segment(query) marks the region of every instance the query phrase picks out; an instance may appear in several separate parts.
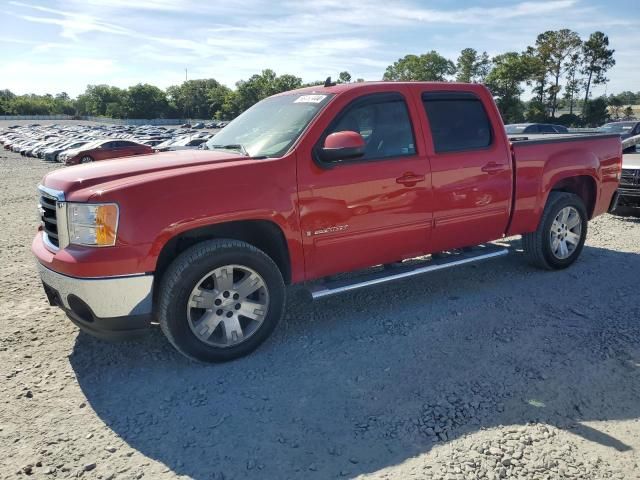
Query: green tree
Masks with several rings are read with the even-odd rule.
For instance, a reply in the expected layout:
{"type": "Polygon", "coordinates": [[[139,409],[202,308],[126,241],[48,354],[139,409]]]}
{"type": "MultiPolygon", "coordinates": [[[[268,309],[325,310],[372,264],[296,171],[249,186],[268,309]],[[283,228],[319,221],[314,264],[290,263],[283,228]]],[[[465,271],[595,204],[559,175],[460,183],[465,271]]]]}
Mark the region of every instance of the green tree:
{"type": "Polygon", "coordinates": [[[581,70],[581,74],[586,75],[585,84],[585,93],[583,111],[585,115],[585,120],[587,120],[586,113],[589,100],[590,89],[592,85],[597,85],[607,83],[606,72],[615,65],[615,61],[613,57],[614,50],[608,48],[609,44],[609,38],[603,33],[598,31],[591,34],[588,40],[584,42],[582,48],[583,64],[581,70]]]}
{"type": "Polygon", "coordinates": [[[609,96],[608,101],[609,108],[608,110],[612,119],[617,120],[621,119],[623,116],[623,104],[620,98],[613,96],[609,96]]]}
{"type": "Polygon", "coordinates": [[[564,91],[563,100],[569,105],[570,115],[573,115],[574,108],[576,99],[583,87],[583,83],[582,79],[577,77],[577,76],[582,60],[580,52],[575,52],[568,60],[566,64],[566,81],[564,91]]]}
{"type": "Polygon", "coordinates": [[[116,103],[123,105],[125,100],[126,91],[116,87],[102,84],[100,85],[88,85],[81,100],[80,105],[83,109],[82,114],[101,116],[107,115],[107,107],[109,104],[116,103]]]}
{"type": "Polygon", "coordinates": [[[483,83],[490,69],[490,60],[486,51],[479,55],[475,49],[471,48],[464,48],[461,52],[457,60],[456,68],[457,72],[456,81],[467,83],[483,83]]]}
{"type": "Polygon", "coordinates": [[[346,71],[343,71],[342,73],[341,71],[338,77],[338,83],[350,83],[351,79],[352,78],[350,73],[346,71]]]}
{"type": "Polygon", "coordinates": [[[249,108],[259,101],[269,96],[286,91],[302,87],[302,79],[291,75],[282,75],[279,78],[273,70],[267,69],[258,74],[255,74],[247,80],[242,80],[237,82],[235,95],[231,96],[229,104],[232,108],[232,112],[227,112],[227,114],[238,114],[249,108]]]}
{"type": "Polygon", "coordinates": [[[545,104],[536,99],[533,99],[528,103],[526,111],[526,120],[530,122],[544,122],[548,121],[547,109],[545,104]]]}
{"type": "Polygon", "coordinates": [[[0,90],[0,114],[4,115],[11,114],[11,104],[16,95],[11,92],[11,91],[7,89],[2,89],[4,90],[0,90]]]}
{"type": "Polygon", "coordinates": [[[388,67],[385,72],[383,78],[385,80],[408,81],[412,80],[425,81],[444,81],[456,72],[456,68],[452,61],[448,60],[433,50],[425,54],[419,55],[407,55],[388,67]]]}
{"type": "Polygon", "coordinates": [[[539,36],[536,42],[536,47],[528,47],[523,54],[530,69],[530,77],[527,81],[527,84],[533,84],[534,87],[532,91],[534,94],[537,101],[541,103],[545,103],[545,98],[547,91],[547,74],[549,62],[549,54],[546,48],[539,48],[538,44],[544,44],[544,39],[539,36]]]}
{"type": "Polygon", "coordinates": [[[144,118],[151,119],[164,117],[168,109],[168,102],[165,92],[157,87],[149,84],[138,84],[129,88],[126,92],[124,112],[127,118],[144,118]]]}
{"type": "Polygon", "coordinates": [[[522,121],[524,118],[524,103],[519,99],[523,91],[522,84],[531,79],[532,73],[532,68],[529,55],[514,52],[509,52],[497,56],[492,59],[493,68],[486,78],[486,84],[496,98],[496,102],[505,123],[513,123],[522,121]]]}
{"type": "Polygon", "coordinates": [[[634,118],[634,112],[631,106],[630,105],[626,107],[624,111],[624,119],[626,120],[630,120],[634,118]]]}
{"type": "Polygon", "coordinates": [[[185,81],[180,85],[172,86],[167,89],[167,94],[168,100],[175,110],[178,115],[183,118],[200,118],[204,119],[211,118],[222,109],[227,94],[229,89],[214,79],[200,79],[185,81]]]}
{"type": "Polygon", "coordinates": [[[555,123],[569,127],[579,127],[583,125],[582,120],[580,117],[574,114],[564,114],[553,120],[555,123]]]}
{"type": "Polygon", "coordinates": [[[544,75],[549,75],[551,78],[551,84],[548,89],[551,117],[554,117],[558,106],[558,94],[561,90],[560,79],[568,68],[567,64],[580,49],[582,42],[578,34],[568,29],[563,29],[556,31],[547,31],[537,37],[536,48],[543,60],[545,68],[544,75]]]}
{"type": "Polygon", "coordinates": [[[583,116],[586,125],[590,127],[597,127],[609,120],[609,116],[606,99],[601,96],[590,101],[584,105],[583,116]]]}

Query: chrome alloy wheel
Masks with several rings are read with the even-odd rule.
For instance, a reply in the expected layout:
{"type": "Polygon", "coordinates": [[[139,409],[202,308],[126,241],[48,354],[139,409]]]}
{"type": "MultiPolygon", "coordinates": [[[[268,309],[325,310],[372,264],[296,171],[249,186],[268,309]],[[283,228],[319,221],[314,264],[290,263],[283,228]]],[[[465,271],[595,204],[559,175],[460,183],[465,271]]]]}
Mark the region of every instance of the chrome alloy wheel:
{"type": "Polygon", "coordinates": [[[561,260],[568,258],[576,249],[580,243],[582,230],[582,219],[578,211],[574,207],[568,206],[559,211],[552,224],[550,232],[551,250],[554,256],[561,260]]]}
{"type": "Polygon", "coordinates": [[[237,345],[245,341],[257,331],[265,319],[269,308],[269,293],[265,282],[260,274],[248,267],[239,265],[226,265],[213,270],[202,277],[190,294],[187,304],[187,317],[190,329],[201,342],[217,347],[229,347],[237,345]]]}

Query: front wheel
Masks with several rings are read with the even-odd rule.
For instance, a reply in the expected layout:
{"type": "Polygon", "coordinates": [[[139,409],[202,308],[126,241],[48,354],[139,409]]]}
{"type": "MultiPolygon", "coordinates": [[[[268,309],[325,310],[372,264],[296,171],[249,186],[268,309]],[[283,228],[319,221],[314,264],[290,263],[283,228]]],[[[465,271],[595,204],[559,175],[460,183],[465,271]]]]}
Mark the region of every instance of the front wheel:
{"type": "Polygon", "coordinates": [[[522,242],[525,254],[531,265],[550,270],[566,268],[576,261],[583,248],[587,233],[588,217],[584,203],[580,197],[574,194],[562,192],[551,192],[536,231],[522,235],[522,242]]]}
{"type": "Polygon", "coordinates": [[[262,251],[244,242],[233,240],[212,240],[197,244],[179,255],[164,275],[160,287],[158,302],[158,319],[162,330],[172,345],[185,356],[199,361],[212,362],[226,361],[246,355],[258,347],[271,333],[282,316],[285,300],[285,288],[281,273],[273,261],[262,251]]]}
{"type": "Polygon", "coordinates": [[[83,156],[80,161],[81,164],[84,164],[93,162],[94,160],[92,157],[87,155],[88,156],[83,156]]]}

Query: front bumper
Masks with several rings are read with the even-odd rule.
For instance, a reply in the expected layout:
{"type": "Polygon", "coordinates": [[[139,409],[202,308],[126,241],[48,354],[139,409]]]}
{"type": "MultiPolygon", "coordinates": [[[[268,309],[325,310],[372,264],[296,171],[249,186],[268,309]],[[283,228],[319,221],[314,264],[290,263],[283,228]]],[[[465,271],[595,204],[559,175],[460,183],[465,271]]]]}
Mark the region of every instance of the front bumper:
{"type": "Polygon", "coordinates": [[[78,278],[61,274],[47,268],[38,262],[38,269],[50,304],[62,308],[72,321],[88,333],[101,338],[112,339],[127,338],[144,332],[150,324],[152,313],[152,300],[153,276],[144,274],[131,276],[88,278],[78,278]]]}
{"type": "Polygon", "coordinates": [[[618,206],[640,207],[640,187],[635,187],[627,188],[621,187],[616,191],[619,197],[618,202],[618,206]]]}

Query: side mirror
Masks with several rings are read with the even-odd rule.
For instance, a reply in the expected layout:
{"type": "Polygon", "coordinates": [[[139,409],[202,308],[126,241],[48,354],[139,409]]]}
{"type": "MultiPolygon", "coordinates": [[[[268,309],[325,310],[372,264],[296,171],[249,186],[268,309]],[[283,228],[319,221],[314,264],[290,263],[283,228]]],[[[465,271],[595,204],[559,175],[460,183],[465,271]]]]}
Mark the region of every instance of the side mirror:
{"type": "Polygon", "coordinates": [[[362,157],[364,155],[366,144],[364,139],[359,133],[352,131],[341,131],[330,134],[326,138],[323,146],[319,151],[319,156],[322,161],[327,162],[331,162],[362,157]]]}

